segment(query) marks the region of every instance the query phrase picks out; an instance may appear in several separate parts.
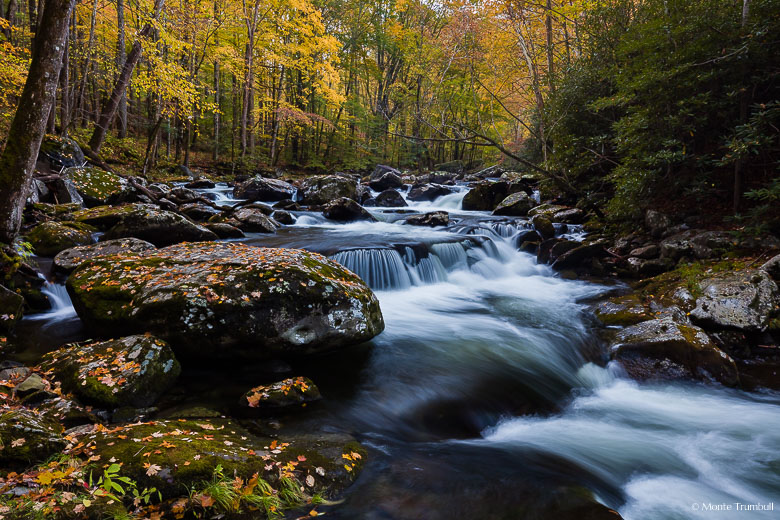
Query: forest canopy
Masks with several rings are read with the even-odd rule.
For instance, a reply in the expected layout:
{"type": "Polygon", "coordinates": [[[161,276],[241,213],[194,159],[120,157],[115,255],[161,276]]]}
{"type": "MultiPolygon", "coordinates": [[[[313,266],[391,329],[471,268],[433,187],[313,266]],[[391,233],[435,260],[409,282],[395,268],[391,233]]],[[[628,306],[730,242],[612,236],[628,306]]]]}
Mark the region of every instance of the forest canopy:
{"type": "MultiPolygon", "coordinates": [[[[693,203],[714,202],[738,212],[745,208],[743,193],[748,192],[750,211],[764,210],[780,197],[778,128],[777,37],[780,32],[780,3],[776,0],[506,0],[465,1],[385,0],[78,0],[72,14],[56,103],[49,119],[48,132],[69,136],[103,154],[147,170],[179,164],[207,165],[233,173],[274,167],[359,170],[380,163],[419,171],[456,160],[471,168],[500,161],[542,176],[566,196],[598,205],[618,219],[636,216],[649,199],[684,198],[693,203]],[[94,135],[112,93],[118,94],[116,116],[108,118],[107,135],[94,135]],[[123,68],[130,68],[127,90],[116,89],[123,68]],[[136,65],[127,66],[137,47],[136,65]]],[[[5,140],[24,82],[43,1],[4,0],[0,24],[0,136],[5,140]]]]}

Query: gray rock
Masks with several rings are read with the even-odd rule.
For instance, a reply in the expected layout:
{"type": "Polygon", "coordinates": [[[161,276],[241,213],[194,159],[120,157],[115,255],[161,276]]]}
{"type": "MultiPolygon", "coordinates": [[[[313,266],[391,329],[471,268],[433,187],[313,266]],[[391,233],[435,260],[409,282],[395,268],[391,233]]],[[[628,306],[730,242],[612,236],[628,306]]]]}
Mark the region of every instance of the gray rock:
{"type": "Polygon", "coordinates": [[[417,185],[411,189],[407,197],[410,200],[418,202],[423,201],[432,201],[442,196],[449,195],[455,191],[451,188],[440,184],[430,183],[429,184],[417,185]]]}
{"type": "Polygon", "coordinates": [[[627,261],[630,272],[637,277],[651,277],[669,271],[674,267],[674,263],[671,259],[667,258],[646,259],[631,257],[627,261]]]}
{"type": "Polygon", "coordinates": [[[286,225],[292,225],[295,221],[295,217],[290,213],[284,210],[277,210],[272,214],[272,218],[281,224],[286,225]]]}
{"type": "Polygon", "coordinates": [[[73,203],[83,205],[84,201],[74,183],[70,178],[62,177],[52,182],[53,193],[56,203],[60,204],[69,203],[73,203]]]}
{"type": "Polygon", "coordinates": [[[108,240],[132,237],[147,241],[159,247],[185,241],[195,241],[214,240],[218,237],[207,229],[192,222],[183,216],[170,211],[162,210],[154,206],[145,204],[134,204],[129,206],[113,207],[100,207],[73,215],[78,220],[86,222],[101,221],[105,223],[117,221],[104,235],[101,240],[108,240]]]}
{"type": "Polygon", "coordinates": [[[761,266],[761,269],[768,273],[771,278],[776,282],[780,282],[780,253],[769,260],[761,266]]]}
{"type": "Polygon", "coordinates": [[[730,249],[734,246],[735,240],[731,234],[723,231],[708,231],[695,235],[691,240],[691,246],[694,254],[697,258],[702,259],[711,258],[730,249]]]}
{"type": "Polygon", "coordinates": [[[330,220],[345,222],[359,220],[366,220],[375,221],[376,219],[366,210],[356,202],[349,198],[344,197],[335,200],[327,205],[323,211],[323,215],[330,220]]]}
{"type": "Polygon", "coordinates": [[[241,238],[246,237],[243,231],[236,227],[226,223],[218,223],[205,223],[204,227],[215,233],[220,239],[241,238]]]}
{"type": "Polygon", "coordinates": [[[246,199],[256,201],[279,201],[287,199],[293,199],[297,191],[294,186],[282,180],[266,178],[257,176],[247,181],[236,185],[233,192],[234,197],[240,199],[246,199]]]}
{"type": "Polygon", "coordinates": [[[692,377],[704,379],[713,379],[729,386],[738,385],[739,379],[735,361],[716,346],[700,327],[677,323],[671,316],[639,323],[623,330],[618,334],[610,349],[612,357],[620,363],[632,377],[639,379],[671,378],[671,379],[692,377]]]}
{"type": "Polygon", "coordinates": [[[578,208],[569,208],[554,213],[552,220],[556,222],[571,224],[578,224],[582,223],[585,219],[585,212],[578,208]]]}
{"type": "Polygon", "coordinates": [[[233,212],[232,217],[239,223],[239,227],[243,232],[275,233],[279,226],[277,222],[267,215],[266,210],[258,207],[245,207],[233,212]]]}
{"type": "MultiPolygon", "coordinates": [[[[500,201],[493,211],[493,215],[506,216],[526,216],[531,209],[537,204],[526,192],[521,191],[509,195],[500,201]]],[[[464,210],[465,206],[465,198],[464,201],[464,210]]]]}
{"type": "Polygon", "coordinates": [[[692,240],[696,233],[697,232],[689,230],[676,234],[665,239],[660,244],[660,248],[661,256],[676,261],[684,257],[688,257],[693,255],[693,247],[692,240]]]}
{"type": "Polygon", "coordinates": [[[605,253],[605,244],[601,242],[594,242],[596,243],[582,244],[557,256],[552,264],[552,269],[560,271],[568,269],[573,269],[586,266],[585,264],[595,258],[603,257],[605,253]]]}
{"type": "Polygon", "coordinates": [[[378,180],[386,174],[391,173],[400,177],[402,176],[401,172],[389,166],[383,165],[376,165],[376,166],[370,175],[370,181],[378,180]]]}
{"type": "Polygon", "coordinates": [[[375,201],[375,205],[379,207],[407,207],[408,205],[399,192],[392,189],[387,189],[376,196],[375,201]]]}
{"type": "Polygon", "coordinates": [[[734,273],[728,273],[718,277],[703,280],[700,284],[703,293],[696,301],[696,306],[691,313],[691,320],[704,327],[741,330],[747,332],[758,332],[766,330],[773,316],[777,315],[780,304],[780,297],[777,284],[761,269],[734,273]]]}
{"type": "Polygon", "coordinates": [[[320,391],[310,379],[303,377],[296,377],[266,385],[262,385],[251,389],[240,398],[240,405],[244,407],[259,410],[276,410],[283,408],[299,407],[321,399],[320,391]]]}
{"type": "Polygon", "coordinates": [[[405,224],[420,226],[432,226],[430,227],[445,226],[449,224],[449,214],[445,211],[437,211],[435,212],[431,212],[420,215],[415,215],[405,218],[405,224]]]}
{"type": "Polygon", "coordinates": [[[42,461],[65,448],[66,442],[61,433],[61,427],[35,411],[25,409],[5,410],[0,416],[0,463],[4,466],[11,464],[19,464],[26,466],[42,461]]]}
{"type": "Polygon", "coordinates": [[[650,259],[658,257],[660,253],[660,249],[658,245],[654,244],[649,245],[631,250],[629,254],[630,256],[635,257],[642,259],[650,259]]]}
{"type": "Polygon", "coordinates": [[[353,179],[336,175],[310,177],[304,181],[303,196],[303,203],[310,205],[323,205],[340,198],[349,198],[355,200],[357,195],[357,182],[353,179]]]}
{"type": "Polygon", "coordinates": [[[401,176],[392,172],[387,172],[379,178],[375,180],[370,180],[369,186],[376,191],[382,191],[400,188],[404,185],[401,176]]]}
{"type": "Polygon", "coordinates": [[[647,210],[645,214],[645,226],[653,237],[660,238],[665,234],[671,225],[671,221],[668,216],[654,210],[647,210]]]}

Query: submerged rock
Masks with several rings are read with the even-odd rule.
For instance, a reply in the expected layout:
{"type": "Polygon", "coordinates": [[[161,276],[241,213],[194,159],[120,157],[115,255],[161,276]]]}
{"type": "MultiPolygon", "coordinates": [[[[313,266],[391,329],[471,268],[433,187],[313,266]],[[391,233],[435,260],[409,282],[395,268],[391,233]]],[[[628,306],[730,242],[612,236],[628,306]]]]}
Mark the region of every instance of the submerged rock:
{"type": "Polygon", "coordinates": [[[3,466],[20,464],[27,465],[42,461],[63,449],[66,443],[61,434],[62,428],[39,413],[26,409],[4,410],[0,416],[0,462],[3,466]]]}
{"type": "Polygon", "coordinates": [[[235,243],[188,243],[131,256],[119,255],[97,259],[81,265],[69,277],[67,285],[77,311],[87,327],[98,333],[116,335],[148,331],[171,343],[178,354],[208,357],[216,356],[265,358],[279,352],[304,353],[336,348],[368,340],[385,329],[377,299],[361,279],[338,264],[318,254],[292,249],[257,248],[235,243]]]}
{"type": "Polygon", "coordinates": [[[699,283],[703,294],[696,301],[696,306],[691,313],[691,319],[702,326],[715,328],[736,329],[748,332],[758,332],[766,330],[772,318],[780,309],[780,292],[777,285],[764,270],[754,270],[735,273],[730,273],[717,277],[704,280],[699,283]]]}
{"type": "Polygon", "coordinates": [[[84,246],[93,242],[92,235],[92,231],[88,226],[80,225],[76,223],[45,222],[35,227],[28,235],[27,237],[34,249],[35,253],[41,256],[54,256],[61,251],[78,246],[84,246]]]}
{"type": "Polygon", "coordinates": [[[702,329],[692,325],[679,323],[670,316],[639,323],[620,331],[611,347],[612,357],[620,363],[632,377],[639,379],[666,378],[674,379],[691,377],[717,380],[727,386],[735,386],[739,380],[736,366],[734,360],[714,344],[702,329]]]}
{"type": "Polygon", "coordinates": [[[156,249],[154,245],[146,241],[134,238],[121,238],[84,246],[80,246],[64,250],[57,254],[54,259],[54,267],[65,272],[69,272],[82,263],[93,258],[114,254],[123,253],[138,253],[151,250],[156,249]]]}
{"type": "Polygon", "coordinates": [[[263,385],[253,388],[241,397],[240,404],[245,407],[261,410],[270,410],[282,408],[299,406],[322,399],[319,390],[310,379],[302,377],[288,379],[267,385],[263,385]]]}
{"type": "Polygon", "coordinates": [[[151,336],[136,335],[109,341],[85,344],[77,344],[54,351],[45,355],[41,365],[42,369],[49,371],[63,384],[63,388],[74,393],[86,403],[112,409],[124,406],[144,407],[153,404],[166,391],[173,386],[180,372],[179,364],[167,343],[151,336]]]}
{"type": "Polygon", "coordinates": [[[139,488],[155,487],[167,498],[185,495],[190,487],[211,480],[215,467],[220,464],[231,480],[236,477],[247,479],[256,474],[274,486],[282,475],[295,479],[310,494],[318,493],[331,499],[352,483],[359,473],[366,458],[366,450],[348,435],[318,433],[316,437],[298,436],[282,440],[256,436],[230,420],[205,418],[200,420],[168,420],[121,426],[110,430],[98,429],[86,430],[77,440],[90,448],[79,448],[72,453],[100,457],[102,461],[115,460],[122,463],[122,474],[136,481],[139,488]]]}

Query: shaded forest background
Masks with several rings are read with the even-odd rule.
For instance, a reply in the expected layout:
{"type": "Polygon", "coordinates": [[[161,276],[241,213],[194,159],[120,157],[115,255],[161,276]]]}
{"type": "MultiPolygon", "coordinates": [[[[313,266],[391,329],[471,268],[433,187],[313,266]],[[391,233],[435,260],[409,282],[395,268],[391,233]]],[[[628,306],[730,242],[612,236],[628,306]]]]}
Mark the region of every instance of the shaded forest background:
{"type": "MultiPolygon", "coordinates": [[[[113,165],[145,174],[182,164],[234,175],[285,169],[316,173],[325,170],[361,171],[378,163],[414,170],[455,168],[472,169],[495,163],[541,175],[549,189],[622,221],[638,217],[647,206],[675,205],[747,219],[754,228],[777,231],[780,198],[780,95],[778,91],[780,14],[779,0],[541,0],[537,1],[309,0],[79,0],[72,14],[55,107],[49,117],[48,132],[74,138],[113,165]],[[131,80],[103,139],[95,139],[106,103],[125,69],[131,80]]],[[[24,82],[44,0],[4,0],[0,22],[0,139],[5,140],[24,82]]]]}

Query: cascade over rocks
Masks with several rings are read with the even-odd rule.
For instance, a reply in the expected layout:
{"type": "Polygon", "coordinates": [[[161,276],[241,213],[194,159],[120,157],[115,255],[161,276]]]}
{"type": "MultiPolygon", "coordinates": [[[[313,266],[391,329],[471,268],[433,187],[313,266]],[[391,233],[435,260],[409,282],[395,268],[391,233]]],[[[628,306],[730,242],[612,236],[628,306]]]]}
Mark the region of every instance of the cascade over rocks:
{"type": "Polygon", "coordinates": [[[297,190],[294,186],[282,180],[265,178],[260,176],[256,176],[251,179],[242,183],[236,185],[233,192],[233,196],[238,199],[244,199],[256,201],[279,201],[293,198],[297,190]]]}
{"type": "Polygon", "coordinates": [[[125,335],[148,331],[170,343],[178,356],[266,359],[280,353],[309,353],[342,347],[369,340],[385,328],[377,298],[361,279],[338,264],[318,254],[292,249],[257,248],[235,243],[185,243],[139,254],[102,257],[82,264],[68,277],[67,286],[77,312],[88,329],[102,335],[125,335]]]}
{"type": "Polygon", "coordinates": [[[125,406],[144,407],[154,404],[165,391],[172,387],[180,373],[180,367],[170,347],[163,341],[152,336],[136,335],[114,340],[68,346],[44,355],[41,366],[42,370],[51,371],[67,391],[73,392],[86,403],[111,409],[125,406]]]}

